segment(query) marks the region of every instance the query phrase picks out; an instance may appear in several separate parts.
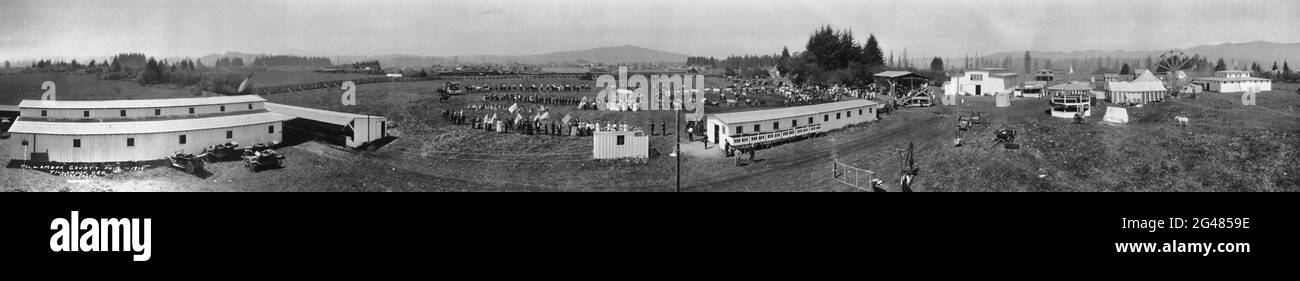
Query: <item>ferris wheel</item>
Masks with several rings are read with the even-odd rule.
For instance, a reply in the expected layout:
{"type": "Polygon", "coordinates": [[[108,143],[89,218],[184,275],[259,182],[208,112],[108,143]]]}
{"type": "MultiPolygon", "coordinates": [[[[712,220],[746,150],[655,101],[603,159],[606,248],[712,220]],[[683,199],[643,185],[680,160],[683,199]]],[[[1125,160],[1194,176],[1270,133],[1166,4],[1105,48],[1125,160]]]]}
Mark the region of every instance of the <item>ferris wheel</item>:
{"type": "Polygon", "coordinates": [[[1179,50],[1171,50],[1160,55],[1154,74],[1161,75],[1166,75],[1166,82],[1170,85],[1169,89],[1177,89],[1188,82],[1186,71],[1191,69],[1195,66],[1193,58],[1185,55],[1183,51],[1179,50]]]}

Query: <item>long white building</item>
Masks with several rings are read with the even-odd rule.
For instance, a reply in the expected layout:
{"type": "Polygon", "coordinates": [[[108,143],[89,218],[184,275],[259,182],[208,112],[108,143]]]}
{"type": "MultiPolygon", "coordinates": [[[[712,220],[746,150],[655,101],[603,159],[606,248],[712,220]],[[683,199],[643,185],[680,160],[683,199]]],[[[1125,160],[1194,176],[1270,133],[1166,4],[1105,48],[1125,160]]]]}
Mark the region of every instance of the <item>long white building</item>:
{"type": "Polygon", "coordinates": [[[314,135],[316,139],[323,140],[336,144],[356,148],[388,136],[387,127],[387,117],[375,115],[364,115],[293,106],[268,102],[264,105],[269,111],[299,118],[287,123],[286,127],[297,132],[314,135]]]}
{"type": "Polygon", "coordinates": [[[771,142],[834,130],[858,123],[877,121],[877,103],[869,100],[849,100],[837,102],[803,106],[707,115],[706,134],[710,143],[725,146],[736,147],[771,142]]]}
{"type": "Polygon", "coordinates": [[[20,115],[9,130],[13,139],[13,160],[44,162],[116,162],[143,161],[163,159],[175,152],[196,153],[209,146],[234,141],[243,144],[278,142],[282,140],[284,122],[295,117],[265,110],[265,100],[257,96],[224,96],[222,97],[139,100],[85,101],[59,101],[25,100],[18,105],[20,115]]]}
{"type": "Polygon", "coordinates": [[[1252,89],[1260,91],[1271,91],[1271,80],[1263,78],[1251,77],[1250,72],[1246,71],[1216,71],[1214,77],[1205,77],[1193,79],[1193,83],[1201,85],[1205,90],[1223,93],[1246,92],[1252,89]]]}

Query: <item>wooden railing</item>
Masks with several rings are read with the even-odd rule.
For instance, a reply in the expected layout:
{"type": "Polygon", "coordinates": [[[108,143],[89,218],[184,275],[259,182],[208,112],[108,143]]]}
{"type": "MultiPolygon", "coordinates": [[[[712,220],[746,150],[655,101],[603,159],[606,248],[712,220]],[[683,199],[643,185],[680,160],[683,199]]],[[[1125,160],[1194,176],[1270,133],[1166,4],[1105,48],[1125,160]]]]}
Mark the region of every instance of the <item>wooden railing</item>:
{"type": "Polygon", "coordinates": [[[786,130],[739,136],[731,136],[732,146],[741,146],[760,143],[771,142],[803,136],[819,133],[822,131],[822,124],[814,124],[786,130]]]}

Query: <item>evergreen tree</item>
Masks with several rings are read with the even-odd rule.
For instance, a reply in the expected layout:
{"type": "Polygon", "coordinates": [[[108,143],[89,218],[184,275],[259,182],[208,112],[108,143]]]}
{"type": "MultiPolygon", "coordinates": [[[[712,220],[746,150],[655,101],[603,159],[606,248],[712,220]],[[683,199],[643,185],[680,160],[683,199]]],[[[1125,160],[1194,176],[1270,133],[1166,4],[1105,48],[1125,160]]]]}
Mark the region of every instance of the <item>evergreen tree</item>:
{"type": "Polygon", "coordinates": [[[1032,59],[1030,55],[1029,51],[1026,51],[1024,55],[1024,65],[1025,73],[1029,73],[1033,71],[1032,63],[1032,59]]]}
{"type": "Polygon", "coordinates": [[[1282,69],[1282,80],[1284,80],[1288,81],[1292,79],[1292,75],[1293,75],[1292,71],[1289,67],[1289,64],[1285,61],[1284,61],[1282,69]]]}
{"type": "MultiPolygon", "coordinates": [[[[884,64],[883,51],[880,49],[877,40],[872,33],[869,37],[865,46],[865,56],[863,63],[869,66],[879,66],[884,64]]],[[[843,35],[845,40],[849,40],[847,46],[852,46],[852,34],[847,32],[843,35]]]]}
{"type": "Polygon", "coordinates": [[[1120,73],[1120,74],[1125,75],[1132,75],[1134,74],[1128,63],[1124,63],[1122,66],[1120,73]]]}
{"type": "Polygon", "coordinates": [[[934,57],[931,62],[930,65],[930,71],[933,72],[937,73],[941,73],[945,72],[943,60],[938,57],[934,57]]]}
{"type": "Polygon", "coordinates": [[[1214,68],[1215,71],[1222,71],[1227,70],[1227,67],[1223,59],[1221,58],[1219,58],[1214,68]]]}

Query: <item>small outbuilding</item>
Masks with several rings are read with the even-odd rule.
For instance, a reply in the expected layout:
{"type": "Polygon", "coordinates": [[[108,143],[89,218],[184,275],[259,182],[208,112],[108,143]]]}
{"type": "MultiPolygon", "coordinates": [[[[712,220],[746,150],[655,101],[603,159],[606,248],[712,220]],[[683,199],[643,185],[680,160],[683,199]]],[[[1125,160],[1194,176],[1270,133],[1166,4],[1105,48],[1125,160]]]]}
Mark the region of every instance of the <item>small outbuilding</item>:
{"type": "Polygon", "coordinates": [[[626,131],[597,131],[593,133],[593,158],[598,160],[602,159],[645,158],[649,158],[649,138],[646,134],[639,130],[628,130],[626,131]]]}

